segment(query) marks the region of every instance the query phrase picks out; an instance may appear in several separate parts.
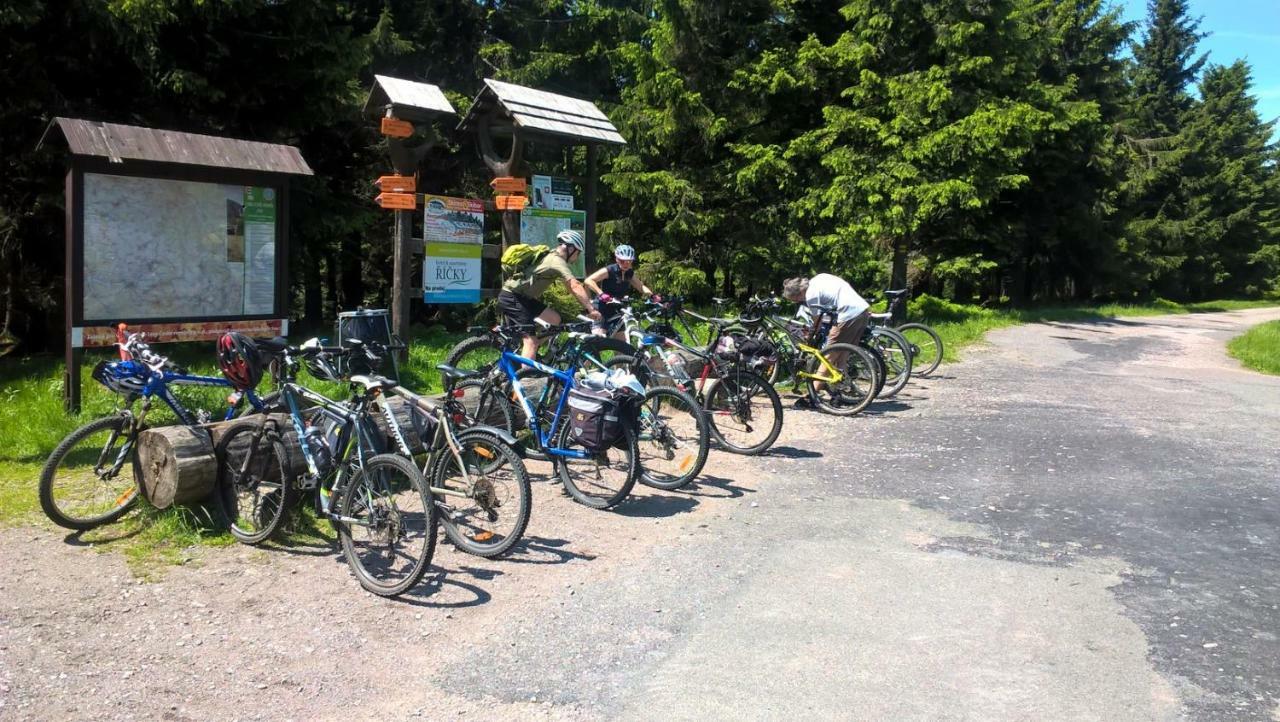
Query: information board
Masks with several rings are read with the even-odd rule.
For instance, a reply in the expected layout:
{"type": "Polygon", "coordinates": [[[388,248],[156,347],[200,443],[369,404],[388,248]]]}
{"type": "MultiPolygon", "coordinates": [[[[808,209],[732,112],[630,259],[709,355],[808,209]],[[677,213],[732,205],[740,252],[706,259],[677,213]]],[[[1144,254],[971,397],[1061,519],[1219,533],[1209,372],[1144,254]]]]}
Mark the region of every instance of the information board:
{"type": "Polygon", "coordinates": [[[83,260],[83,317],[87,324],[96,321],[110,323],[120,319],[158,319],[269,315],[275,312],[277,265],[276,253],[278,200],[274,188],[210,183],[182,180],[84,173],[83,260]]]}
{"type": "MultiPolygon", "coordinates": [[[[554,249],[557,245],[556,236],[560,231],[568,229],[577,230],[585,234],[586,218],[586,211],[527,208],[521,212],[521,233],[520,238],[522,243],[547,245],[554,249]]],[[[578,277],[582,278],[585,274],[585,254],[580,254],[571,266],[578,277]]]]}

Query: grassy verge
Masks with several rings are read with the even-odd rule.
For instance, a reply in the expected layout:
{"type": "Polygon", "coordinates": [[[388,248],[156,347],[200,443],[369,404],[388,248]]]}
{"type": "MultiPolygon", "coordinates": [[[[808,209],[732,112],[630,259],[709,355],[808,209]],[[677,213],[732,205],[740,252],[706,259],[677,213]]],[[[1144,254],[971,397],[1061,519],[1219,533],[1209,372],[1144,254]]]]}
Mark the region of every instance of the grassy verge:
{"type": "Polygon", "coordinates": [[[1228,345],[1228,352],[1248,368],[1267,374],[1280,375],[1280,321],[1271,321],[1254,327],[1242,335],[1231,340],[1228,345]]]}
{"type": "Polygon", "coordinates": [[[923,296],[910,302],[908,319],[929,324],[938,332],[943,341],[946,361],[955,361],[965,347],[981,341],[987,332],[996,329],[1026,323],[1057,322],[1101,321],[1115,318],[1194,313],[1219,312],[1280,305],[1280,300],[1230,300],[1194,303],[1179,303],[1162,300],[1141,304],[1109,304],[1093,306],[1051,306],[1025,309],[991,308],[958,304],[928,296],[923,296]]]}

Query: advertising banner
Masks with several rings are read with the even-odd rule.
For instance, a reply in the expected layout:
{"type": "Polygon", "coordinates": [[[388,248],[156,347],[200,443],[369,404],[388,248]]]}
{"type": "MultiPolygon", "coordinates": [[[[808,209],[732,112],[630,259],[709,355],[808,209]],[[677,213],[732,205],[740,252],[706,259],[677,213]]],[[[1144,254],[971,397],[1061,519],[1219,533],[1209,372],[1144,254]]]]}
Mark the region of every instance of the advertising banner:
{"type": "Polygon", "coordinates": [[[462,303],[480,303],[481,260],[482,245],[470,243],[441,243],[428,241],[426,245],[424,276],[424,302],[439,304],[462,303]]]}
{"type": "Polygon", "coordinates": [[[484,204],[481,200],[430,195],[424,195],[425,237],[426,243],[457,243],[482,244],[484,228],[484,204]]]}

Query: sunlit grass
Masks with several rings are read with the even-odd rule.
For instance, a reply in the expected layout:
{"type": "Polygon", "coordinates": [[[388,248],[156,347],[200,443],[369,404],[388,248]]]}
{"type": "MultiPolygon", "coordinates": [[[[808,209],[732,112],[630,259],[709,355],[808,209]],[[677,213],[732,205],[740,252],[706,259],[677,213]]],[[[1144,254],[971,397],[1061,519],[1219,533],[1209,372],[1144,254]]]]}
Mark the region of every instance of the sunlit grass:
{"type": "Polygon", "coordinates": [[[1245,333],[1231,340],[1228,345],[1229,353],[1247,367],[1268,374],[1280,375],[1280,321],[1273,321],[1255,326],[1245,333]]]}

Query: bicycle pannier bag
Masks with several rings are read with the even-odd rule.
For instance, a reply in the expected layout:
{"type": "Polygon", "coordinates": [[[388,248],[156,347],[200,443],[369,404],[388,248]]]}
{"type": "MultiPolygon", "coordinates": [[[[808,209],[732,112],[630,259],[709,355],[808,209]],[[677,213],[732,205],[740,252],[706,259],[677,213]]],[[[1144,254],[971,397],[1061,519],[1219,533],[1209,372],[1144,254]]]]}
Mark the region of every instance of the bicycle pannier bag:
{"type": "Polygon", "coordinates": [[[618,404],[615,393],[607,390],[598,390],[576,387],[571,389],[567,403],[569,413],[570,439],[589,450],[598,451],[610,447],[621,435],[621,423],[618,404]]]}

